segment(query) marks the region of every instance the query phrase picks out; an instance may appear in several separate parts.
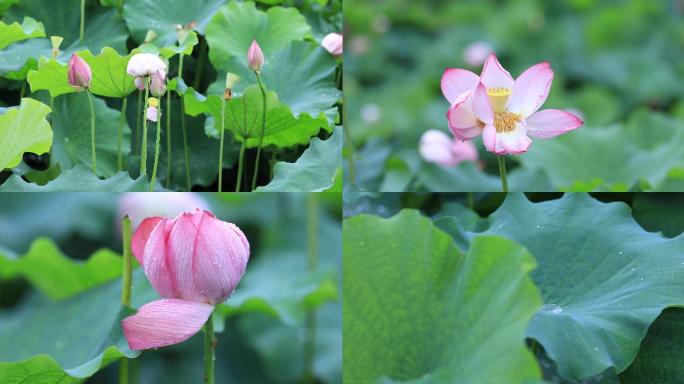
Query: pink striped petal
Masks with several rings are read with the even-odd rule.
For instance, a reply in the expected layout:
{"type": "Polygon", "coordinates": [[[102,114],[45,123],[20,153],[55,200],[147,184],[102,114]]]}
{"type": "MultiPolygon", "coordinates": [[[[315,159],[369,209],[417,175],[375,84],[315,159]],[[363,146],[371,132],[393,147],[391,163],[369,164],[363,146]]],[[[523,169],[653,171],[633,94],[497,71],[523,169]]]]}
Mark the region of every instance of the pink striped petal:
{"type": "Polygon", "coordinates": [[[448,68],[444,73],[441,80],[441,87],[443,94],[450,104],[454,104],[461,95],[466,92],[472,91],[479,81],[479,77],[470,71],[457,68],[448,68]]]}
{"type": "Polygon", "coordinates": [[[198,290],[208,299],[210,303],[217,304],[226,300],[236,287],[245,271],[250,252],[249,244],[243,232],[233,224],[212,218],[206,218],[199,224],[200,228],[197,239],[193,263],[193,269],[194,281],[198,290]]]}
{"type": "Polygon", "coordinates": [[[172,298],[176,297],[175,283],[168,264],[169,252],[167,241],[170,231],[174,225],[174,221],[169,219],[163,219],[151,232],[145,246],[143,266],[146,275],[151,284],[160,295],[165,298],[172,298]]]}
{"type": "Polygon", "coordinates": [[[214,217],[209,212],[196,210],[194,213],[183,213],[175,219],[175,223],[169,232],[167,244],[168,248],[168,256],[167,261],[172,279],[173,283],[173,288],[175,293],[174,297],[187,300],[196,301],[204,301],[205,297],[197,290],[193,276],[193,263],[198,251],[197,243],[199,242],[199,229],[202,222],[214,217]]]}
{"type": "Polygon", "coordinates": [[[562,134],[580,127],[584,122],[579,118],[571,113],[560,110],[550,109],[546,109],[535,113],[526,119],[527,127],[527,133],[531,136],[541,138],[551,138],[562,134]]]}
{"type": "Polygon", "coordinates": [[[524,117],[529,116],[538,110],[544,103],[548,95],[553,80],[554,74],[548,62],[542,62],[529,68],[516,79],[513,91],[508,103],[508,111],[520,114],[524,117]]]}
{"type": "Polygon", "coordinates": [[[199,331],[214,310],[214,306],[208,304],[174,299],[163,299],[148,303],[142,306],[135,315],[122,319],[121,327],[131,349],[136,350],[142,350],[162,347],[179,343],[188,339],[199,331]]]}
{"type": "Polygon", "coordinates": [[[425,161],[438,164],[444,166],[454,166],[457,162],[453,150],[454,142],[445,132],[432,129],[425,132],[421,137],[419,147],[419,151],[422,157],[425,161]]]}
{"type": "Polygon", "coordinates": [[[493,124],[494,120],[494,113],[491,106],[487,93],[485,85],[481,81],[476,87],[473,93],[472,99],[473,108],[474,115],[482,122],[486,124],[493,124]]]}
{"type": "Polygon", "coordinates": [[[520,154],[527,151],[532,142],[527,136],[525,128],[523,124],[517,124],[517,127],[514,131],[506,133],[497,133],[493,125],[488,125],[484,128],[483,135],[483,143],[488,151],[499,155],[516,154],[520,154]]]}
{"type": "Polygon", "coordinates": [[[472,91],[467,91],[461,95],[447,112],[448,125],[452,133],[461,140],[469,140],[481,134],[482,128],[478,120],[473,111],[472,98],[472,91]]]}
{"type": "Polygon", "coordinates": [[[159,222],[164,219],[161,217],[150,217],[145,219],[140,223],[135,232],[131,240],[131,244],[132,252],[135,257],[141,266],[144,265],[143,258],[145,246],[151,233],[155,227],[159,222]]]}
{"type": "Polygon", "coordinates": [[[480,80],[481,82],[485,84],[486,88],[505,88],[511,90],[514,88],[514,81],[509,72],[504,69],[499,62],[495,54],[491,54],[487,59],[484,65],[480,80]]]}

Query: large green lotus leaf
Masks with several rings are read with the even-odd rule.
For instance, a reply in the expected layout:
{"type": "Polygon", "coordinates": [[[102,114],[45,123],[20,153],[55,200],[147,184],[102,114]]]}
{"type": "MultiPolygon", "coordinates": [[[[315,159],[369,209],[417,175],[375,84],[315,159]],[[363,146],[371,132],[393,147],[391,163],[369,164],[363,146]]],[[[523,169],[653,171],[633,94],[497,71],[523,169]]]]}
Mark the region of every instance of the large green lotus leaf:
{"type": "MultiPolygon", "coordinates": [[[[263,147],[271,145],[281,148],[291,147],[295,145],[306,145],[312,136],[316,136],[321,129],[332,130],[326,117],[321,114],[316,119],[307,114],[301,114],[296,118],[289,107],[279,101],[277,95],[270,90],[267,94],[266,128],[264,132],[263,147]]],[[[239,142],[246,140],[247,148],[258,147],[262,128],[263,104],[263,98],[258,85],[252,85],[246,89],[244,95],[237,97],[226,103],[225,128],[233,133],[239,142]]],[[[222,96],[212,95],[205,98],[191,89],[184,94],[185,112],[193,116],[203,113],[213,116],[216,123],[221,121],[222,96]]]]}
{"type": "Polygon", "coordinates": [[[53,141],[53,133],[46,117],[50,110],[48,106],[36,100],[24,98],[18,108],[12,108],[0,116],[0,141],[2,145],[0,149],[0,169],[16,167],[21,161],[24,152],[29,152],[41,155],[49,151],[53,141]]]}
{"type": "MultiPolygon", "coordinates": [[[[100,96],[121,98],[127,96],[136,89],[132,77],[126,73],[127,64],[132,54],[121,56],[112,48],[105,47],[97,57],[87,50],[76,53],[89,64],[92,73],[91,92],[100,96]]],[[[28,79],[32,92],[39,90],[47,90],[53,98],[63,94],[77,92],[68,82],[68,69],[67,64],[63,64],[56,60],[52,59],[41,58],[38,65],[38,70],[28,72],[28,79]]]]}
{"type": "MultiPolygon", "coordinates": [[[[430,163],[425,163],[417,176],[419,183],[429,191],[438,192],[456,192],[460,191],[481,192],[502,191],[501,178],[483,172],[477,168],[477,165],[471,162],[465,162],[453,167],[446,167],[430,163]]],[[[508,174],[509,191],[555,191],[544,171],[538,169],[516,168],[508,174]]]]}
{"type": "Polygon", "coordinates": [[[209,58],[216,68],[222,69],[229,64],[229,60],[235,56],[239,57],[243,66],[247,67],[246,54],[253,40],[257,40],[266,58],[295,40],[302,40],[311,36],[311,29],[306,20],[296,8],[271,7],[265,12],[257,9],[253,2],[239,3],[241,2],[233,1],[221,7],[208,24],[206,30],[206,36],[209,47],[209,58]]]}
{"type": "Polygon", "coordinates": [[[404,210],[390,219],[366,215],[355,216],[344,221],[343,299],[344,381],[364,383],[520,383],[540,377],[540,370],[524,342],[525,332],[528,322],[541,305],[540,294],[527,274],[535,265],[534,258],[522,247],[502,237],[482,236],[475,239],[469,251],[464,253],[459,250],[451,237],[434,226],[429,219],[412,210],[404,210]]]}
{"type": "Polygon", "coordinates": [[[601,203],[584,194],[570,193],[560,199],[533,204],[521,194],[509,194],[504,203],[489,219],[489,228],[481,233],[465,233],[453,219],[441,218],[437,223],[454,235],[460,245],[467,248],[467,242],[483,234],[505,236],[525,246],[536,256],[539,266],[531,275],[541,291],[545,305],[534,317],[527,330],[528,336],[537,340],[555,362],[561,375],[569,379],[577,380],[598,374],[613,366],[620,373],[636,356],[641,342],[649,326],[665,307],[684,305],[684,235],[669,240],[658,234],[645,232],[632,217],[628,206],[623,203],[601,203]]]}
{"type": "Polygon", "coordinates": [[[0,192],[55,192],[59,191],[100,192],[148,191],[148,181],[144,178],[132,179],[127,172],[119,172],[106,179],[100,179],[92,173],[92,170],[84,165],[76,165],[76,166],[61,173],[58,177],[44,185],[39,185],[24,181],[19,175],[12,175],[4,184],[0,185],[0,192]]]}
{"type": "Polygon", "coordinates": [[[654,194],[640,193],[634,195],[634,200],[632,206],[634,217],[642,227],[649,231],[660,231],[667,237],[675,237],[684,232],[684,201],[681,194],[677,193],[662,193],[654,194]]]}
{"type": "Polygon", "coordinates": [[[126,0],[123,15],[134,39],[138,42],[142,43],[148,30],[152,30],[157,33],[157,37],[153,42],[159,46],[167,46],[177,42],[176,25],[185,25],[192,22],[196,23],[195,30],[203,35],[208,22],[226,0],[198,0],[194,1],[180,0],[126,0]]]}
{"type": "Polygon", "coordinates": [[[4,77],[11,80],[24,80],[30,70],[38,68],[38,59],[42,56],[50,57],[51,47],[50,39],[42,38],[35,38],[22,41],[12,44],[0,52],[0,76],[4,77]]]}
{"type": "Polygon", "coordinates": [[[31,38],[41,37],[45,37],[45,31],[43,25],[30,17],[25,17],[22,23],[16,22],[9,24],[0,21],[0,49],[3,49],[13,43],[19,41],[31,38]]]}
{"type": "MultiPolygon", "coordinates": [[[[128,36],[128,32],[125,24],[115,9],[110,9],[87,4],[84,37],[84,41],[79,41],[80,29],[80,0],[64,0],[56,1],[34,0],[23,0],[9,9],[4,16],[3,20],[15,21],[23,19],[24,15],[29,15],[44,24],[46,36],[60,36],[65,39],[60,48],[68,53],[86,48],[94,52],[98,52],[103,48],[108,46],[120,52],[127,52],[125,43],[128,36]]],[[[46,56],[50,56],[49,49],[46,56]]]]}
{"type": "Polygon", "coordinates": [[[336,129],[332,136],[328,140],[313,139],[309,146],[295,163],[277,162],[273,170],[273,179],[268,185],[257,188],[257,191],[266,192],[280,191],[317,192],[327,190],[333,186],[337,170],[341,168],[341,156],[343,136],[341,127],[336,129]]]}
{"type": "Polygon", "coordinates": [[[11,278],[19,276],[23,277],[44,294],[49,297],[56,300],[63,299],[120,276],[122,268],[122,260],[119,255],[109,250],[104,249],[95,253],[85,262],[74,260],[65,256],[50,239],[40,238],[35,241],[27,253],[18,259],[9,259],[0,254],[0,278],[11,278]]]}
{"type": "MultiPolygon", "coordinates": [[[[266,59],[261,71],[264,84],[266,88],[277,93],[280,100],[291,107],[295,114],[304,113],[315,115],[330,110],[341,96],[341,92],[336,88],[335,77],[337,62],[327,51],[309,42],[294,41],[283,49],[276,51],[266,59]]],[[[240,75],[241,79],[233,89],[238,92],[242,92],[251,84],[256,82],[255,74],[246,66],[244,56],[235,56],[219,69],[240,75]]],[[[217,81],[209,88],[208,92],[218,94],[222,93],[225,86],[223,71],[217,81]]]]}
{"type": "MultiPolygon", "coordinates": [[[[619,125],[605,128],[584,127],[562,136],[548,140],[537,140],[528,152],[520,156],[521,163],[530,169],[543,169],[558,189],[582,191],[591,190],[596,188],[607,189],[628,190],[639,181],[643,180],[655,186],[663,182],[671,168],[681,163],[684,156],[684,129],[674,130],[668,141],[652,149],[646,149],[619,125]]],[[[640,129],[649,129],[647,126],[640,129]]]]}
{"type": "Polygon", "coordinates": [[[648,333],[642,342],[638,355],[634,361],[625,371],[620,374],[620,382],[624,384],[648,384],[679,383],[684,375],[684,308],[669,308],[664,311],[650,327],[648,333]]]}
{"type": "MultiPolygon", "coordinates": [[[[51,115],[55,139],[51,153],[51,160],[61,165],[62,169],[66,170],[81,164],[90,167],[91,163],[91,128],[90,124],[91,114],[87,92],[80,92],[61,96],[54,101],[54,110],[51,115]]],[[[120,116],[120,111],[109,108],[103,100],[93,96],[93,100],[95,111],[97,170],[97,176],[111,177],[117,173],[117,160],[118,152],[117,145],[120,116]]],[[[124,121],[122,150],[124,158],[128,154],[130,146],[130,130],[124,121]]]]}

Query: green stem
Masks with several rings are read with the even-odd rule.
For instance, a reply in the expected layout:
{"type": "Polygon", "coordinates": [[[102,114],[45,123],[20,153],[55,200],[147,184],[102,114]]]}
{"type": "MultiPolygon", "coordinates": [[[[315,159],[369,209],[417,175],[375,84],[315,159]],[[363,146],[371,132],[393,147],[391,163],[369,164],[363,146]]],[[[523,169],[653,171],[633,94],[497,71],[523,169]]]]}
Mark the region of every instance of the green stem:
{"type": "Polygon", "coordinates": [[[93,173],[96,174],[97,168],[96,158],[96,154],[95,123],[95,113],[94,106],[92,98],[90,91],[86,91],[88,95],[88,97],[91,113],[91,157],[92,165],[91,163],[93,173]]]}
{"type": "Polygon", "coordinates": [[[205,335],[204,360],[205,365],[205,369],[204,384],[214,384],[215,358],[215,349],[217,341],[214,335],[213,316],[214,315],[210,315],[204,327],[205,335]]]}
{"type": "Polygon", "coordinates": [[[150,80],[148,76],[145,80],[145,96],[144,100],[142,118],[143,116],[143,128],[142,133],[141,152],[140,175],[146,175],[147,144],[147,118],[146,114],[144,110],[147,108],[149,97],[149,86],[150,80]]]}
{"type": "Polygon", "coordinates": [[[81,0],[81,5],[80,9],[81,13],[80,24],[80,40],[83,41],[84,37],[85,14],[85,0],[81,0]]]}
{"type": "Polygon", "coordinates": [[[263,140],[265,132],[266,120],[266,116],[267,102],[266,91],[261,80],[259,72],[255,71],[257,79],[262,95],[262,125],[256,159],[255,168],[253,176],[251,190],[253,191],[256,187],[256,182],[258,175],[260,159],[262,148],[263,140]]]}
{"type": "Polygon", "coordinates": [[[343,122],[344,141],[347,147],[347,152],[348,154],[347,158],[348,162],[348,172],[351,183],[354,184],[356,183],[355,170],[354,147],[348,127],[346,123],[347,122],[343,122]]]}
{"type": "MultiPolygon", "coordinates": [[[[307,261],[308,269],[311,273],[316,270],[318,265],[318,197],[316,193],[307,194],[307,222],[308,256],[307,261]]],[[[307,314],[306,324],[308,337],[306,340],[304,355],[305,366],[304,373],[304,382],[311,383],[315,383],[314,363],[315,359],[316,327],[316,310],[309,310],[307,314]]]]}
{"type": "Polygon", "coordinates": [[[503,156],[498,156],[498,162],[502,187],[503,192],[508,192],[508,187],[506,169],[505,161],[505,157],[503,156]]]}
{"type": "Polygon", "coordinates": [[[156,142],[155,145],[155,153],[153,165],[153,169],[151,181],[149,187],[149,192],[153,192],[156,179],[156,175],[158,164],[160,147],[161,131],[161,119],[158,115],[157,122],[156,142]]]}
{"type": "Polygon", "coordinates": [[[122,145],[123,139],[123,128],[125,120],[126,115],[127,103],[127,98],[123,96],[122,100],[123,100],[122,104],[121,113],[118,132],[117,143],[117,170],[122,172],[123,168],[122,145]]]}
{"type": "Polygon", "coordinates": [[[199,88],[201,84],[202,75],[207,53],[207,45],[205,39],[201,39],[200,42],[198,57],[197,69],[194,80],[194,86],[195,90],[199,91],[199,88]]]}
{"type": "Polygon", "coordinates": [[[171,115],[171,100],[170,102],[171,92],[168,90],[166,100],[167,100],[166,121],[166,133],[167,155],[167,188],[170,188],[171,180],[171,129],[170,125],[171,121],[170,119],[171,115]]]}
{"type": "Polygon", "coordinates": [[[242,181],[243,166],[244,160],[246,139],[243,139],[240,150],[238,164],[238,171],[236,187],[236,192],[240,192],[240,189],[242,181]]]}
{"type": "Polygon", "coordinates": [[[223,159],[224,147],[225,125],[225,117],[226,99],[224,98],[222,99],[221,120],[220,147],[219,151],[218,174],[218,192],[222,192],[222,179],[223,159]]]}
{"type": "MultiPolygon", "coordinates": [[[[183,140],[184,152],[185,169],[186,177],[186,190],[189,191],[191,190],[191,177],[189,163],[189,150],[187,142],[187,136],[185,123],[184,112],[184,100],[183,95],[179,95],[181,104],[181,123],[183,140]]],[[[183,67],[183,59],[184,55],[182,53],[179,57],[179,72],[178,76],[182,79],[183,67]]]]}
{"type": "MultiPolygon", "coordinates": [[[[123,253],[123,266],[122,289],[122,294],[121,301],[123,306],[127,307],[131,307],[131,292],[132,270],[131,234],[131,221],[129,217],[125,216],[122,221],[123,253]]],[[[129,359],[125,357],[120,358],[119,371],[119,384],[128,384],[129,380],[129,359]]]]}
{"type": "Polygon", "coordinates": [[[474,209],[474,192],[467,192],[467,206],[472,212],[474,209]]]}
{"type": "Polygon", "coordinates": [[[138,96],[137,107],[136,130],[135,144],[132,147],[136,150],[140,144],[141,136],[141,126],[142,112],[145,107],[140,105],[142,104],[143,92],[139,90],[138,96]]]}
{"type": "Polygon", "coordinates": [[[20,91],[20,99],[24,98],[25,94],[26,86],[26,81],[23,81],[22,84],[20,91]]]}

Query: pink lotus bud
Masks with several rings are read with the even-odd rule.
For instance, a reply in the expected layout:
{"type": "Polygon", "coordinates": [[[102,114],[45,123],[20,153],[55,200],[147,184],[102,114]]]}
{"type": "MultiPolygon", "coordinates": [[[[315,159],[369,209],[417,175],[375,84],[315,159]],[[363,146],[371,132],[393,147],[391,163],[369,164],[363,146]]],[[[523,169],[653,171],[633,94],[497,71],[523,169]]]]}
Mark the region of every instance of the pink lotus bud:
{"type": "Polygon", "coordinates": [[[197,209],[204,210],[209,210],[209,205],[201,196],[201,194],[189,193],[183,193],[161,192],[156,193],[134,192],[130,192],[122,195],[119,201],[117,213],[117,218],[120,219],[127,215],[131,219],[133,229],[137,228],[143,219],[154,216],[172,218],[184,212],[189,212],[197,209]]]}
{"type": "Polygon", "coordinates": [[[141,77],[137,77],[134,79],[134,83],[137,89],[141,91],[144,91],[145,89],[145,78],[141,77]]]}
{"type": "Polygon", "coordinates": [[[156,72],[151,76],[150,91],[152,95],[156,97],[160,97],[164,95],[166,91],[166,73],[163,69],[156,72]]]}
{"type": "Polygon", "coordinates": [[[216,305],[226,300],[236,287],[245,271],[250,252],[249,243],[241,230],[233,224],[219,220],[209,212],[197,210],[192,213],[184,213],[173,219],[154,217],[145,219],[137,229],[132,239],[132,250],[151,284],[163,299],[146,304],[139,309],[138,313],[123,320],[122,328],[130,347],[136,350],[154,348],[178,343],[187,339],[197,332],[207,320],[216,305]]]}
{"type": "Polygon", "coordinates": [[[88,64],[81,58],[77,54],[72,54],[71,58],[68,64],[68,80],[69,84],[79,91],[83,89],[87,89],[90,85],[92,79],[92,75],[91,70],[88,64]]]}
{"type": "Polygon", "coordinates": [[[250,70],[251,69],[254,71],[260,71],[263,65],[264,61],[264,57],[261,48],[257,42],[254,39],[247,53],[247,59],[250,70]]]}
{"type": "Polygon", "coordinates": [[[462,162],[467,161],[475,162],[478,158],[478,151],[472,142],[453,139],[443,132],[436,130],[427,130],[421,138],[419,150],[425,161],[436,163],[443,166],[454,166],[462,162]]]}
{"type": "Polygon", "coordinates": [[[156,55],[148,53],[140,53],[133,56],[129,61],[127,67],[127,73],[134,77],[143,77],[152,75],[160,70],[166,70],[166,64],[156,55]]]}
{"type": "Polygon", "coordinates": [[[343,35],[336,33],[330,33],[324,37],[320,45],[325,49],[331,54],[336,57],[339,57],[343,55],[343,35]]]}
{"type": "Polygon", "coordinates": [[[466,64],[472,67],[478,67],[483,65],[485,61],[488,57],[493,51],[492,47],[489,43],[481,41],[477,41],[468,45],[464,50],[463,59],[466,64]]]}

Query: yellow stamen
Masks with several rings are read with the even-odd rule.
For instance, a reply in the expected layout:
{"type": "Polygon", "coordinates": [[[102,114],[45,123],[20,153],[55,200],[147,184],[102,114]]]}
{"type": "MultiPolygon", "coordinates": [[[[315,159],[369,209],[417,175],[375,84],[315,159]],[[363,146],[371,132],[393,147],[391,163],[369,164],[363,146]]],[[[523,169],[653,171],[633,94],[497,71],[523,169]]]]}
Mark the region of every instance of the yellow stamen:
{"type": "Polygon", "coordinates": [[[148,106],[156,108],[157,106],[158,108],[158,99],[153,97],[150,97],[148,100],[148,106]]]}
{"type": "Polygon", "coordinates": [[[509,112],[502,112],[500,113],[495,113],[494,120],[494,125],[497,133],[506,133],[511,132],[515,130],[516,124],[522,120],[522,116],[518,114],[509,112]]]}
{"type": "Polygon", "coordinates": [[[511,90],[507,88],[488,88],[487,92],[492,108],[495,113],[502,113],[506,111],[507,102],[511,94],[511,90]]]}

